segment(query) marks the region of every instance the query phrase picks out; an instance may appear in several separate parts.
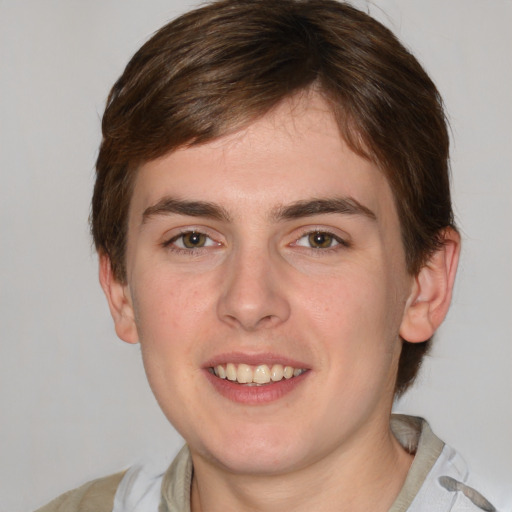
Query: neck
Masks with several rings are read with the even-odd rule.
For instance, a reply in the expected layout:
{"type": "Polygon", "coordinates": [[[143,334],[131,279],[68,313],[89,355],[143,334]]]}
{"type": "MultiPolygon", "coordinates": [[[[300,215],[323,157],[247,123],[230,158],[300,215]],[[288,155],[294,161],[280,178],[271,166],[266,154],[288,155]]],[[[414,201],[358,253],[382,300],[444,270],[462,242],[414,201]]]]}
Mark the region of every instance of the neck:
{"type": "Polygon", "coordinates": [[[364,436],[316,461],[307,463],[288,472],[274,475],[235,474],[192,453],[194,465],[194,475],[191,497],[192,512],[224,512],[229,509],[244,512],[275,512],[284,510],[326,512],[332,512],[334,503],[337,511],[363,512],[369,510],[376,512],[389,510],[404,482],[413,457],[400,446],[388,427],[377,436],[368,433],[364,436]]]}

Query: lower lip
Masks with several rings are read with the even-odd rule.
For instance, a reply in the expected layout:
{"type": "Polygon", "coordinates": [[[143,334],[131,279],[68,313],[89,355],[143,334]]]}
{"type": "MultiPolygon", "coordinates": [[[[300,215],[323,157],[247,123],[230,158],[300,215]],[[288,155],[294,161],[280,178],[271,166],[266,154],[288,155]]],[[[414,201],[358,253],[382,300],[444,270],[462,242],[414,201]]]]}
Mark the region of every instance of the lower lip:
{"type": "Polygon", "coordinates": [[[309,370],[296,377],[289,379],[284,379],[278,382],[255,386],[249,386],[233,382],[227,379],[222,379],[212,374],[209,370],[205,370],[206,377],[218,393],[224,397],[234,402],[250,405],[262,405],[276,401],[295,390],[299,386],[303,383],[309,372],[309,370]]]}

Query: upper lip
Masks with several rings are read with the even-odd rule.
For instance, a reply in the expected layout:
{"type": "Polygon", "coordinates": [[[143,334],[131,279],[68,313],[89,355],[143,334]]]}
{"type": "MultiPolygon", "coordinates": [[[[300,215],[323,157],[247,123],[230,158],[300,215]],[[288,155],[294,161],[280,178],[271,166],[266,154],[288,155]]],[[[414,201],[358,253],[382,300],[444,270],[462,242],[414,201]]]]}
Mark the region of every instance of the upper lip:
{"type": "Polygon", "coordinates": [[[253,366],[257,366],[263,364],[271,365],[276,364],[280,364],[284,366],[290,366],[299,369],[309,369],[308,365],[296,359],[270,352],[260,353],[230,352],[216,355],[207,361],[204,366],[205,368],[209,368],[230,363],[239,364],[244,363],[253,366]]]}

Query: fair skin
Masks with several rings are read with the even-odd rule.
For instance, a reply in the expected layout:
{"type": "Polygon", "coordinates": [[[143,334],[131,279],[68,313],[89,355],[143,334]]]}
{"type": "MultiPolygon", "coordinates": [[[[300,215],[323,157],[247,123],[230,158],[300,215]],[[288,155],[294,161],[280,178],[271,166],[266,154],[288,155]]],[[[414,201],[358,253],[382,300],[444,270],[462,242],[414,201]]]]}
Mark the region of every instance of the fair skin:
{"type": "Polygon", "coordinates": [[[126,262],[127,283],[114,280],[107,256],[101,256],[100,276],[120,338],[130,343],[140,342],[148,379],[162,410],[189,444],[195,468],[191,497],[192,511],[322,511],[343,510],[388,510],[403,483],[412,459],[397,443],[388,426],[402,337],[414,343],[429,338],[447,313],[457,261],[459,237],[449,229],[445,235],[446,243],[417,276],[407,274],[398,218],[387,180],[375,165],[352,152],[343,141],[325,103],[317,95],[309,94],[287,101],[245,129],[204,145],[181,149],[142,166],[137,175],[129,215],[126,262]],[[296,370],[295,377],[285,378],[286,366],[296,370]],[[258,386],[240,383],[246,379],[264,382],[258,386]]]}

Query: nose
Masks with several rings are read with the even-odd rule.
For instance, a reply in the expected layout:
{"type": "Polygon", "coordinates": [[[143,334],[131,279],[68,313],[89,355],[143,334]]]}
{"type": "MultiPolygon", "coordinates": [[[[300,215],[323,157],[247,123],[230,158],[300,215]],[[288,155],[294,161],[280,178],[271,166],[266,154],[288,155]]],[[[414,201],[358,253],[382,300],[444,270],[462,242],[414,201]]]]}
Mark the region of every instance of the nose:
{"type": "Polygon", "coordinates": [[[274,327],[286,321],[290,314],[290,306],[287,296],[284,273],[280,270],[278,261],[273,261],[268,251],[249,251],[238,250],[226,264],[226,270],[222,287],[217,306],[217,314],[222,321],[232,326],[241,328],[247,331],[252,331],[264,328],[274,327]]]}

